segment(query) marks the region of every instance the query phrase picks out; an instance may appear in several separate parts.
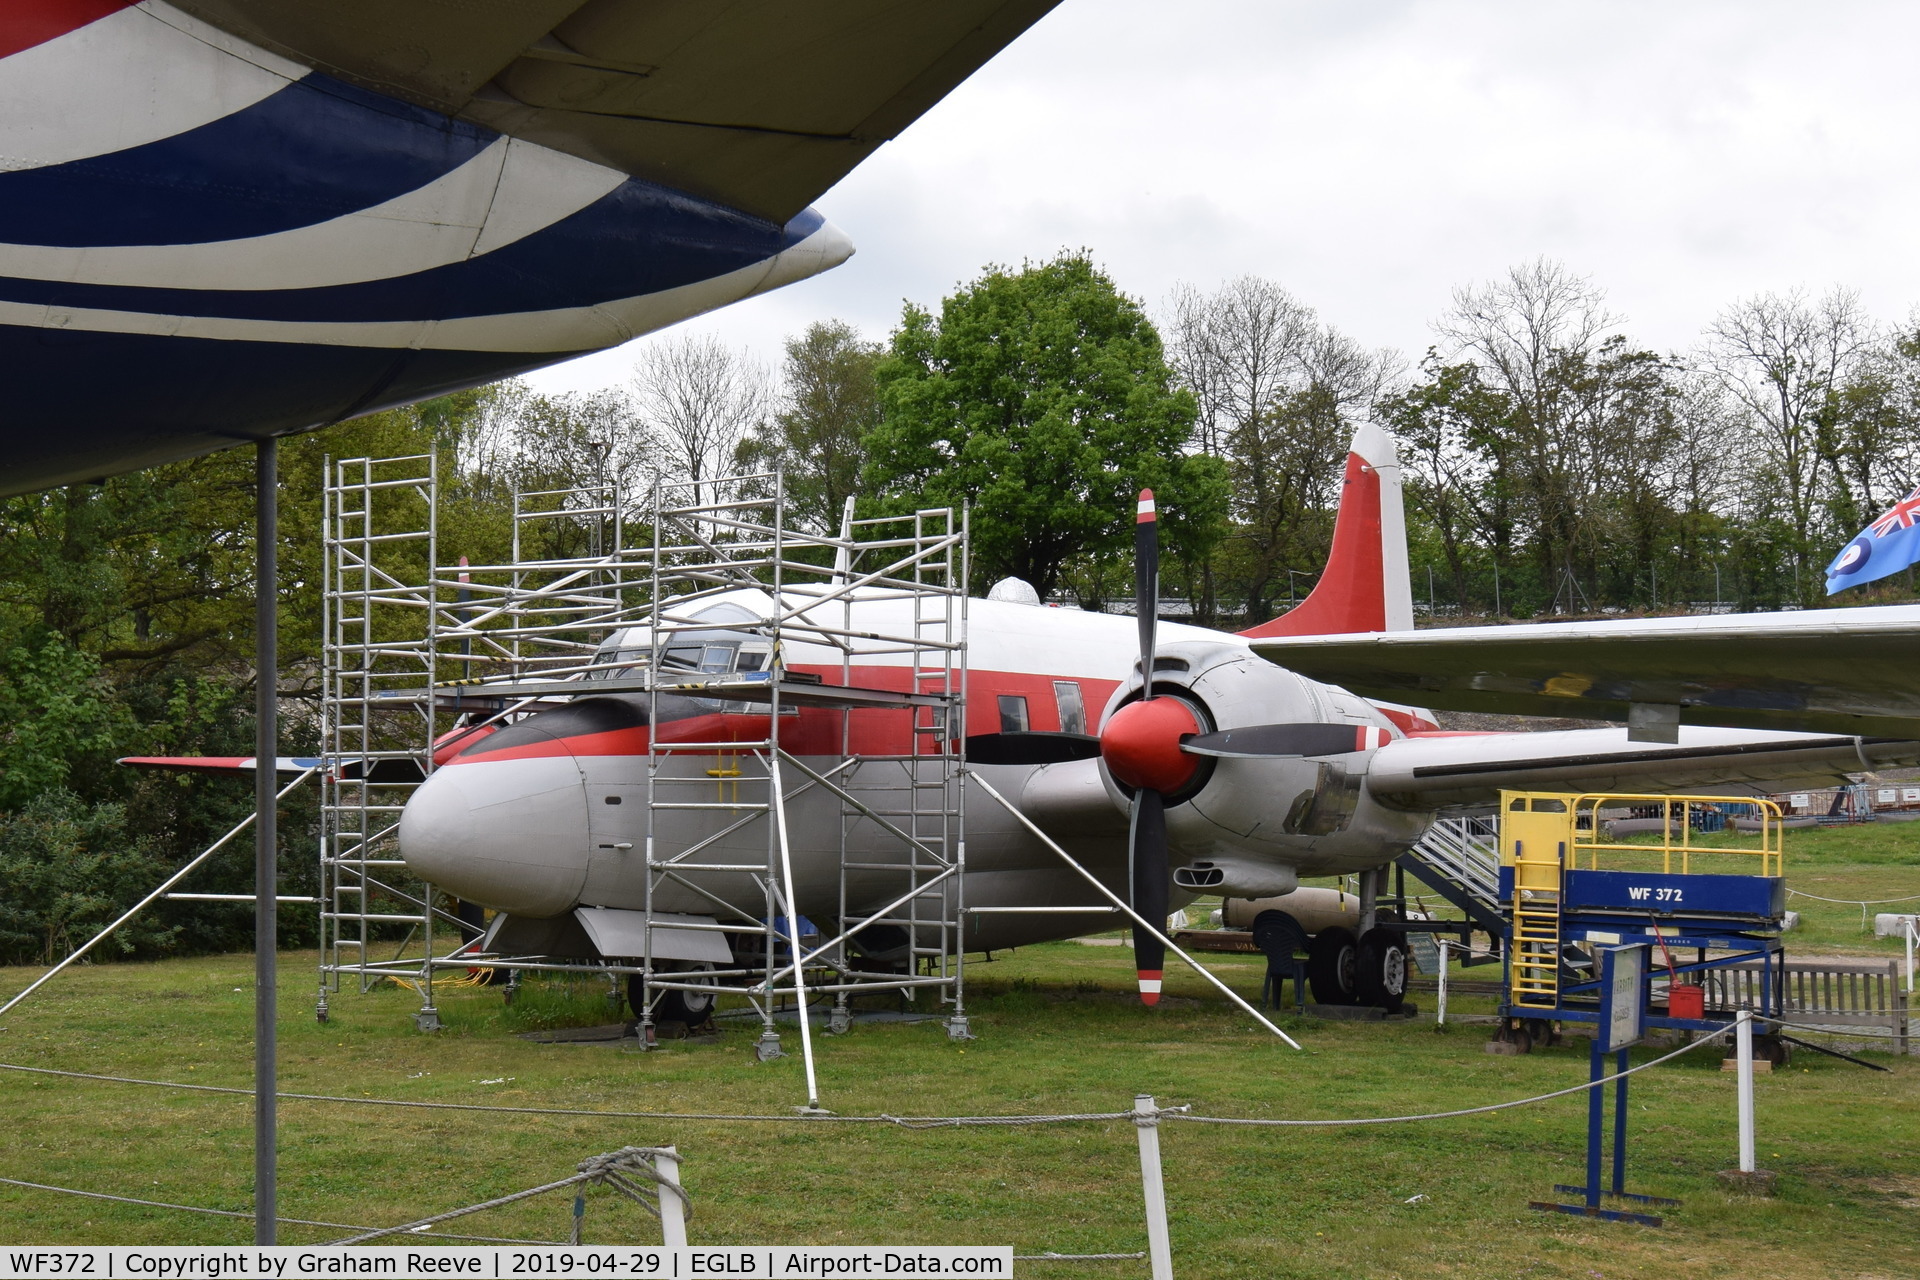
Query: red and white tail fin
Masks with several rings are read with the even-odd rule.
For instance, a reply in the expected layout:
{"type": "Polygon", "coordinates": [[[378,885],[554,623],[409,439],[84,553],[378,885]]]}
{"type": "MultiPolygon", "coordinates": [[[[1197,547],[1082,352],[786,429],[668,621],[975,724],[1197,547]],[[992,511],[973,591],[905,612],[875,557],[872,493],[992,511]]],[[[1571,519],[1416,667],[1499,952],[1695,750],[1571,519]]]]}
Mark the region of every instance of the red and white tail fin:
{"type": "Polygon", "coordinates": [[[1304,601],[1280,617],[1239,633],[1254,638],[1408,630],[1414,626],[1401,487],[1401,469],[1391,437],[1381,428],[1369,423],[1357,431],[1350,447],[1329,560],[1319,582],[1304,601]]]}

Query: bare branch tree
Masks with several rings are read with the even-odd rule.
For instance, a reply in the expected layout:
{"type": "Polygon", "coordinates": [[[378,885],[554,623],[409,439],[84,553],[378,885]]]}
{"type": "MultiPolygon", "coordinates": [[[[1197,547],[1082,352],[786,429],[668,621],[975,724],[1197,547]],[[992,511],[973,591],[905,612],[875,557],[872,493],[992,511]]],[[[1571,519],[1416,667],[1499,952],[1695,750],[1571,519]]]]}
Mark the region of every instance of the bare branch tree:
{"type": "Polygon", "coordinates": [[[732,351],[708,334],[659,341],[644,348],[632,379],[632,398],[639,420],[659,446],[663,474],[694,483],[697,492],[708,483],[731,472],[740,441],[766,417],[770,403],[769,379],[765,368],[744,352],[732,351]]]}
{"type": "Polygon", "coordinates": [[[1837,288],[1810,303],[1802,291],[1756,295],[1728,307],[1708,328],[1701,359],[1747,416],[1752,437],[1766,463],[1787,515],[1797,596],[1812,604],[1817,583],[1807,569],[1819,531],[1821,477],[1833,448],[1822,430],[1841,387],[1874,338],[1874,325],[1860,310],[1856,291],[1837,288]]]}
{"type": "Polygon", "coordinates": [[[1178,285],[1172,297],[1174,316],[1171,352],[1174,368],[1199,401],[1198,424],[1202,451],[1222,453],[1228,434],[1265,414],[1302,381],[1303,353],[1318,334],[1315,313],[1274,282],[1248,275],[1230,281],[1213,295],[1202,295],[1190,285],[1178,285]]]}
{"type": "Polygon", "coordinates": [[[1468,358],[1481,367],[1488,380],[1538,421],[1550,418],[1554,362],[1565,357],[1583,359],[1592,355],[1607,332],[1624,321],[1604,308],[1604,293],[1586,277],[1575,275],[1562,264],[1544,257],[1510,268],[1504,279],[1454,290],[1452,309],[1432,327],[1451,347],[1444,353],[1449,360],[1468,358]]]}

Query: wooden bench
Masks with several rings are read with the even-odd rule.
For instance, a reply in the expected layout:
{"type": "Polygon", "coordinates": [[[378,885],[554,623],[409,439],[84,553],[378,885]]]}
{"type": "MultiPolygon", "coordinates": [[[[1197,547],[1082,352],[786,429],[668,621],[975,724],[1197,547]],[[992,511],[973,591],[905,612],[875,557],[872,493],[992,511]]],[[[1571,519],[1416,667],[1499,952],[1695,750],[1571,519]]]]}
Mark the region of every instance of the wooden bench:
{"type": "MultiPolygon", "coordinates": [[[[1901,1055],[1910,1052],[1910,1001],[1903,987],[1900,963],[1895,959],[1823,959],[1789,960],[1775,968],[1774,980],[1782,985],[1781,1006],[1785,1020],[1836,1030],[1854,1027],[1882,1030],[1897,1038],[1890,1042],[1901,1055]]],[[[1691,976],[1705,987],[1706,1006],[1710,1012],[1731,1013],[1741,1008],[1759,1009],[1762,970],[1759,964],[1745,964],[1710,970],[1691,976]]]]}

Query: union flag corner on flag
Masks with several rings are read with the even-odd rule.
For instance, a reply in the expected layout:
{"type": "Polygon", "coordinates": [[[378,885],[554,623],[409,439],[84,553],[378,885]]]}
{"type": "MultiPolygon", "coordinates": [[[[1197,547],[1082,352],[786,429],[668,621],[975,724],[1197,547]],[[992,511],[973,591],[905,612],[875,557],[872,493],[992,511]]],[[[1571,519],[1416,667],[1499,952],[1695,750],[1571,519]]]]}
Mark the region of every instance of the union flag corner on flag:
{"type": "Polygon", "coordinates": [[[1920,560],[1920,486],[1885,512],[1845,546],[1826,569],[1826,591],[1830,595],[1849,587],[1871,582],[1899,571],[1920,560]]]}

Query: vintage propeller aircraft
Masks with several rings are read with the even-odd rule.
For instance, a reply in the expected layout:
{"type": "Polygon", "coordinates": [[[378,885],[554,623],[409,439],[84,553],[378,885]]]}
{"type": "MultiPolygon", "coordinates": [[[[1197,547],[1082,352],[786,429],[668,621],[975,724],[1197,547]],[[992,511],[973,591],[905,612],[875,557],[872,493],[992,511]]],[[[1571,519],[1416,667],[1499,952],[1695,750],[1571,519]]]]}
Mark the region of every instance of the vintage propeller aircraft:
{"type": "MultiPolygon", "coordinates": [[[[412,5],[352,0],[13,0],[0,8],[0,347],[12,376],[0,437],[0,493],[26,492],[313,427],[557,362],[831,268],[852,246],[808,204],[1051,9],[1056,0],[517,0],[513,4],[412,5]]],[[[1437,805],[1487,797],[1498,785],[1679,786],[1807,779],[1907,757],[1920,712],[1870,728],[1855,696],[1821,700],[1865,641],[1864,623],[1789,635],[1793,674],[1719,669],[1702,695],[1689,674],[1781,623],[1719,619],[1648,661],[1569,670],[1530,641],[1513,660],[1440,671],[1430,649],[1399,648],[1371,674],[1351,668],[1352,645],[1295,650],[1324,636],[1398,636],[1412,625],[1391,444],[1364,431],[1349,462],[1345,503],[1326,580],[1298,610],[1240,636],[1154,622],[1153,521],[1142,519],[1137,621],[997,599],[973,604],[970,747],[980,773],[1152,914],[1195,891],[1271,895],[1309,877],[1375,868],[1417,838],[1437,805]],[[1343,689],[1450,706],[1496,694],[1591,698],[1594,715],[1633,714],[1634,731],[1450,738],[1424,713],[1343,689]],[[1838,737],[1677,728],[1677,721],[1839,731],[1838,737]]],[[[632,910],[637,878],[598,838],[622,807],[589,802],[632,776],[634,747],[654,731],[631,696],[586,693],[467,745],[419,791],[406,817],[407,856],[438,883],[522,919],[554,918],[582,905],[632,910]]],[[[973,814],[970,902],[1073,902],[1080,887],[1016,821],[987,809],[973,814]]],[[[713,653],[744,664],[773,602],[748,594],[714,604],[713,653]]],[[[967,942],[990,947],[1072,930],[1067,917],[1001,916],[977,920],[967,942]]],[[[1362,977],[1392,965],[1392,939],[1353,939],[1362,977]]],[[[1143,995],[1158,981],[1153,938],[1138,939],[1143,995]]],[[[838,666],[799,645],[782,656],[790,670],[838,666]]],[[[1893,653],[1920,631],[1910,611],[1888,624],[1893,653]]],[[[1456,639],[1408,639],[1492,653],[1487,635],[1456,639]]],[[[689,703],[673,723],[736,713],[689,703]]],[[[609,636],[609,659],[647,643],[609,636]]],[[[801,711],[802,737],[830,714],[801,711]]]]}
{"type": "MultiPolygon", "coordinates": [[[[1044,606],[1020,583],[970,603],[967,758],[977,773],[1151,921],[1201,893],[1253,898],[1289,893],[1302,878],[1376,871],[1419,839],[1441,806],[1494,800],[1500,788],[1675,791],[1837,780],[1847,771],[1920,761],[1914,739],[1690,727],[1666,743],[1644,743],[1620,728],[1496,735],[1441,732],[1430,713],[1315,681],[1262,657],[1261,648],[1301,632],[1407,632],[1412,621],[1397,455],[1382,429],[1364,426],[1351,445],[1329,567],[1313,594],[1283,617],[1239,635],[1157,621],[1157,515],[1151,493],[1142,493],[1137,514],[1136,618],[1044,606]]],[[[648,735],[699,743],[764,735],[765,710],[695,698],[660,699],[659,724],[648,725],[645,694],[596,691],[587,677],[578,696],[463,744],[410,798],[399,831],[409,868],[452,893],[525,921],[560,920],[577,911],[638,913],[645,905],[643,808],[633,802],[645,773],[648,735]]],[[[760,670],[776,658],[756,631],[776,603],[751,587],[717,594],[701,606],[711,631],[675,630],[658,652],[645,626],[608,635],[596,660],[603,670],[760,670]]],[[[968,810],[968,904],[1058,906],[1086,901],[1085,886],[1010,813],[978,801],[968,810]]],[[[1397,1002],[1406,970],[1402,934],[1329,928],[1315,936],[1310,953],[1315,998],[1324,1003],[1397,1002]]],[[[838,913],[839,802],[800,796],[790,816],[797,910],[819,920],[838,913]]],[[[969,917],[969,951],[1084,933],[1085,916],[1021,913],[969,917]]],[[[803,707],[781,736],[786,749],[826,767],[841,756],[840,711],[803,707]]],[[[678,811],[659,816],[654,839],[684,850],[716,835],[724,817],[678,811]]],[[[784,641],[783,668],[836,684],[842,655],[827,646],[784,641]]],[[[1164,958],[1158,934],[1134,929],[1140,997],[1157,1002],[1164,958]]],[[[854,755],[912,752],[910,726],[853,726],[854,755]]],[[[698,854],[717,863],[749,862],[765,835],[743,832],[698,854]]],[[[886,632],[897,601],[854,602],[854,624],[886,632]]],[[[668,891],[652,909],[705,915],[713,904],[668,891]]],[[[881,688],[899,682],[880,667],[854,671],[853,682],[881,688]]],[[[849,912],[878,909],[891,882],[874,881],[871,903],[849,898],[849,912]]],[[[749,911],[761,893],[743,873],[737,884],[739,910],[749,911]]],[[[677,768],[700,770],[712,762],[676,755],[677,768]]]]}

